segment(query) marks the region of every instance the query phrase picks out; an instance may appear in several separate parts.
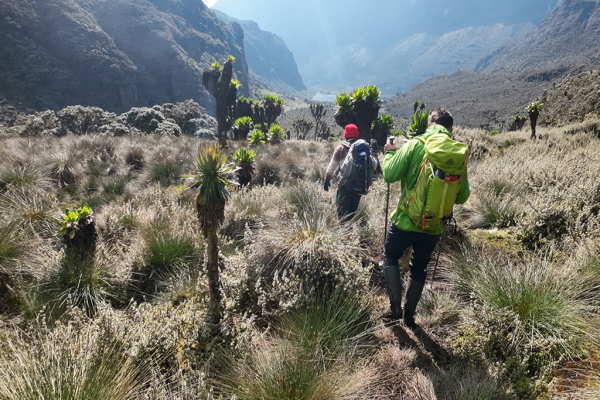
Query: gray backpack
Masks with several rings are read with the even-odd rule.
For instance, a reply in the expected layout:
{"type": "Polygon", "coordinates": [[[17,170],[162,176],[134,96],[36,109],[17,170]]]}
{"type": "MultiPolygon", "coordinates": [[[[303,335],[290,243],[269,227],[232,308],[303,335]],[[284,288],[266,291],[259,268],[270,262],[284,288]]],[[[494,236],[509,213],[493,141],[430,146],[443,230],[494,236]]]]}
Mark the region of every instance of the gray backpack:
{"type": "MultiPolygon", "coordinates": [[[[351,193],[362,195],[366,194],[373,181],[373,174],[375,166],[371,158],[371,152],[369,144],[365,140],[359,139],[350,145],[348,153],[340,166],[338,173],[338,183],[351,193]]],[[[349,147],[345,143],[344,146],[349,147]]]]}

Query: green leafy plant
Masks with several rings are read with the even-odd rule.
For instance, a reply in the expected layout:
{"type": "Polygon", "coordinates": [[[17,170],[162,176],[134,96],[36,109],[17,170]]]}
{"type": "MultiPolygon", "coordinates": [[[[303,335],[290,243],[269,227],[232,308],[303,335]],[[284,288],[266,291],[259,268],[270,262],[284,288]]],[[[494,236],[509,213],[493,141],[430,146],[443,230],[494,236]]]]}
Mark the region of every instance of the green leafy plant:
{"type": "Polygon", "coordinates": [[[345,114],[351,111],[352,111],[352,100],[350,96],[344,92],[341,93],[337,95],[336,96],[336,103],[338,107],[337,111],[341,114],[345,114]]]}
{"type": "Polygon", "coordinates": [[[265,94],[263,97],[263,102],[266,104],[272,104],[277,106],[281,106],[283,105],[283,101],[282,99],[275,96],[269,94],[265,94]]]}
{"type": "Polygon", "coordinates": [[[93,212],[86,203],[84,206],[72,211],[65,209],[61,219],[56,220],[59,230],[56,235],[60,237],[66,236],[73,239],[79,230],[93,222],[93,212]]]}
{"type": "Polygon", "coordinates": [[[284,130],[282,129],[280,125],[276,124],[275,124],[270,127],[268,134],[268,139],[269,143],[273,144],[277,144],[282,143],[280,142],[286,138],[286,136],[284,130]]]}
{"type": "Polygon", "coordinates": [[[215,71],[221,71],[222,69],[222,68],[219,62],[213,62],[211,65],[211,69],[215,71]]]}
{"type": "Polygon", "coordinates": [[[234,63],[235,61],[235,57],[231,55],[228,55],[227,60],[229,62],[234,63]]]}
{"type": "Polygon", "coordinates": [[[410,120],[410,124],[407,129],[407,135],[410,137],[418,136],[424,134],[428,127],[428,123],[429,111],[420,109],[415,112],[415,113],[410,120]]]}
{"type": "Polygon", "coordinates": [[[236,87],[234,88],[239,89],[240,85],[239,81],[234,79],[232,79],[230,83],[230,87],[236,87]]]}
{"type": "Polygon", "coordinates": [[[366,103],[372,105],[381,103],[380,102],[380,92],[376,86],[366,85],[363,89],[365,99],[366,103]]]}
{"type": "Polygon", "coordinates": [[[234,153],[234,160],[236,164],[240,166],[246,164],[250,164],[254,161],[256,157],[254,152],[252,149],[248,149],[244,147],[243,147],[239,149],[234,153]]]}
{"type": "Polygon", "coordinates": [[[536,101],[529,103],[527,108],[528,112],[541,112],[544,106],[544,104],[536,100],[536,101]]]}
{"type": "Polygon", "coordinates": [[[240,186],[245,186],[249,184],[252,178],[254,172],[254,168],[253,164],[256,156],[253,150],[242,147],[236,151],[234,155],[234,159],[235,163],[239,166],[239,170],[237,171],[238,179],[240,186]]]}
{"type": "Polygon", "coordinates": [[[372,124],[372,129],[375,129],[384,131],[388,133],[391,133],[392,128],[394,127],[394,123],[393,118],[389,115],[386,114],[378,116],[372,124]]]}
{"type": "Polygon", "coordinates": [[[256,146],[260,144],[264,144],[265,142],[265,134],[261,131],[257,129],[251,131],[248,140],[249,141],[251,145],[256,146]]]}
{"type": "Polygon", "coordinates": [[[249,130],[251,129],[253,125],[252,118],[250,117],[243,117],[237,119],[234,124],[234,129],[236,128],[242,130],[249,130]]]}
{"type": "Polygon", "coordinates": [[[358,103],[364,101],[365,101],[366,95],[364,86],[363,88],[358,87],[360,88],[355,88],[351,94],[350,95],[351,98],[353,103],[358,103]]]}
{"type": "Polygon", "coordinates": [[[491,136],[495,136],[499,134],[500,133],[496,130],[493,130],[489,132],[488,135],[491,136]]]}

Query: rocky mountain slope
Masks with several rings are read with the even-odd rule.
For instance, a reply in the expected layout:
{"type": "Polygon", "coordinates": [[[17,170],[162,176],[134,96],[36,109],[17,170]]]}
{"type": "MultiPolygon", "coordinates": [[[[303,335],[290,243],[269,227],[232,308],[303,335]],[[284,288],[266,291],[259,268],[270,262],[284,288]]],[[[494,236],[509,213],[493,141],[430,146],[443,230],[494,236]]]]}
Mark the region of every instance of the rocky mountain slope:
{"type": "Polygon", "coordinates": [[[580,120],[587,114],[596,114],[600,112],[597,75],[589,72],[600,63],[600,1],[566,0],[557,7],[539,28],[531,32],[523,39],[507,45],[478,63],[478,69],[485,72],[459,72],[451,75],[434,77],[389,100],[385,106],[391,114],[407,118],[412,112],[413,100],[425,101],[429,107],[445,106],[454,112],[459,125],[489,129],[507,127],[516,113],[525,114],[527,104],[538,98],[549,105],[540,118],[540,123],[559,124],[580,120]]]}
{"type": "Polygon", "coordinates": [[[299,64],[299,69],[311,89],[327,92],[338,86],[348,90],[352,87],[362,86],[366,83],[375,84],[381,89],[384,96],[390,96],[403,91],[435,75],[450,74],[458,70],[473,70],[483,55],[498,48],[506,43],[526,36],[533,28],[533,24],[522,24],[508,26],[497,24],[492,26],[468,27],[438,36],[422,33],[415,34],[407,39],[396,43],[388,48],[379,50],[359,45],[351,45],[333,54],[329,52],[315,55],[312,59],[299,64]]]}
{"type": "Polygon", "coordinates": [[[524,38],[507,44],[481,60],[478,64],[476,70],[481,71],[491,71],[510,70],[515,71],[549,69],[560,67],[567,68],[584,65],[600,65],[600,51],[598,51],[600,42],[600,0],[564,0],[543,22],[539,27],[524,38]]]}
{"type": "Polygon", "coordinates": [[[146,106],[192,99],[210,110],[212,106],[212,98],[202,87],[200,74],[216,60],[221,61],[230,54],[237,58],[234,67],[236,77],[242,85],[241,94],[248,93],[248,69],[243,46],[243,31],[238,24],[227,24],[220,20],[199,0],[3,0],[0,4],[0,97],[22,108],[39,109],[59,109],[72,104],[99,106],[109,111],[122,112],[134,106],[146,106]]]}
{"type": "Polygon", "coordinates": [[[244,31],[244,43],[249,69],[258,76],[274,90],[279,92],[302,91],[306,89],[298,70],[294,56],[280,37],[272,33],[260,29],[256,22],[244,20],[238,20],[227,15],[217,10],[213,10],[217,16],[227,22],[238,22],[244,31]]]}

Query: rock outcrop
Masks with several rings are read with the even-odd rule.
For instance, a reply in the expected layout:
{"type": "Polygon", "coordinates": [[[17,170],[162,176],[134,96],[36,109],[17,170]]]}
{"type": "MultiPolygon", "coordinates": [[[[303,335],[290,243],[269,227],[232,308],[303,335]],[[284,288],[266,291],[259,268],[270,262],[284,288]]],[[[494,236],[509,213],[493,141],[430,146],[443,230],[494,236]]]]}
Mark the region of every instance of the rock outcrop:
{"type": "Polygon", "coordinates": [[[220,20],[199,0],[3,0],[0,4],[0,79],[3,98],[23,109],[60,109],[70,105],[98,106],[108,111],[122,112],[134,106],[143,107],[192,99],[210,111],[214,106],[212,97],[203,89],[201,82],[202,71],[215,61],[222,62],[230,54],[237,58],[234,67],[235,77],[241,84],[241,94],[249,93],[247,64],[243,44],[243,30],[237,23],[228,24],[220,20]]]}

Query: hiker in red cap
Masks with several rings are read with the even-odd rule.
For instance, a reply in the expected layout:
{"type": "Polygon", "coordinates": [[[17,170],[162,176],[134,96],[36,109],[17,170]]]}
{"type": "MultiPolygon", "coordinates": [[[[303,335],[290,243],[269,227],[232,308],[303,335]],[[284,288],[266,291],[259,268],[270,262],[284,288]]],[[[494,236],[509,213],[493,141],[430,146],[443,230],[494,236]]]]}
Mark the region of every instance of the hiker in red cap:
{"type": "Polygon", "coordinates": [[[336,202],[338,218],[342,221],[347,221],[352,219],[358,207],[361,196],[365,194],[372,182],[372,176],[373,172],[379,164],[376,154],[365,141],[359,138],[359,132],[357,126],[353,124],[345,126],[344,135],[345,142],[336,147],[326,172],[326,176],[324,182],[324,190],[328,191],[331,185],[331,180],[335,175],[338,186],[336,197],[336,202]]]}

